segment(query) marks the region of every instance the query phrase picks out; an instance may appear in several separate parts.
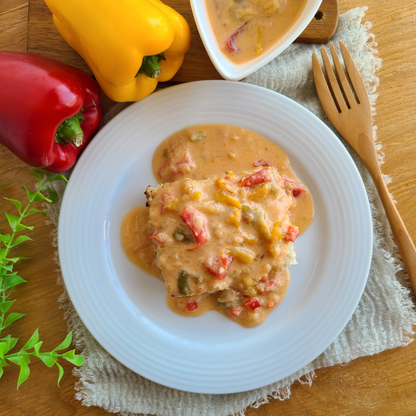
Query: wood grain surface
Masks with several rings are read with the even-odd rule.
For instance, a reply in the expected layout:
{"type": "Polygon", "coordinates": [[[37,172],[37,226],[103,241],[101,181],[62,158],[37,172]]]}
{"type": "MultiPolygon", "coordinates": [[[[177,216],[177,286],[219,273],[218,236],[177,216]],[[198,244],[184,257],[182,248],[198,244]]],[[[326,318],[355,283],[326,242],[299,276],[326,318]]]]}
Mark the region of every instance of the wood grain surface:
{"type": "MultiPolygon", "coordinates": [[[[364,3],[360,0],[339,0],[339,13],[364,4],[370,6],[364,19],[373,23],[372,31],[376,36],[377,48],[384,64],[379,72],[380,82],[375,123],[378,127],[378,139],[382,144],[386,159],[381,171],[394,179],[389,188],[397,202],[397,207],[415,243],[416,237],[416,218],[414,214],[416,203],[416,115],[414,104],[416,97],[416,39],[415,0],[368,0],[364,3]]],[[[318,370],[312,386],[296,383],[292,386],[292,398],[283,402],[273,400],[257,409],[247,409],[246,416],[351,415],[416,415],[416,343],[412,342],[409,346],[358,359],[348,364],[318,370]]],[[[22,244],[16,252],[29,258],[18,265],[19,274],[30,282],[17,288],[15,310],[28,314],[25,318],[11,325],[9,330],[22,340],[18,345],[22,345],[38,327],[45,349],[53,348],[61,342],[67,333],[66,323],[58,302],[62,289],[57,283],[58,274],[53,260],[55,249],[51,244],[51,227],[45,225],[44,218],[33,216],[34,231],[31,235],[35,241],[22,244]]],[[[37,415],[54,416],[109,415],[106,411],[96,407],[84,407],[74,397],[77,378],[71,374],[72,366],[64,364],[65,374],[59,389],[56,385],[58,372],[33,359],[30,378],[16,391],[18,368],[10,366],[6,368],[0,383],[0,415],[14,416],[37,415]]],[[[45,5],[40,1],[0,0],[0,50],[30,51],[46,55],[55,50],[60,51],[60,60],[79,63],[79,59],[60,38],[47,15],[43,20],[29,19],[29,6],[33,17],[45,5]],[[42,27],[53,33],[54,45],[43,43],[41,38],[35,45],[28,34],[32,30],[42,31],[42,27]]],[[[0,183],[10,183],[8,187],[0,189],[1,197],[24,198],[21,185],[33,185],[33,178],[25,171],[28,167],[0,145],[0,183]]],[[[183,66],[174,81],[180,82],[198,79],[213,79],[220,78],[211,64],[206,59],[206,53],[197,34],[194,30],[192,54],[188,53],[183,66]]],[[[188,1],[177,0],[175,8],[192,22],[188,1]]],[[[2,201],[2,212],[13,209],[6,201],[2,201]]],[[[108,101],[106,109],[112,106],[108,101]]]]}
{"type": "Polygon", "coordinates": [[[337,28],[339,12],[338,0],[323,0],[314,18],[307,27],[296,40],[295,42],[304,43],[324,43],[330,40],[333,36],[337,28]]]}

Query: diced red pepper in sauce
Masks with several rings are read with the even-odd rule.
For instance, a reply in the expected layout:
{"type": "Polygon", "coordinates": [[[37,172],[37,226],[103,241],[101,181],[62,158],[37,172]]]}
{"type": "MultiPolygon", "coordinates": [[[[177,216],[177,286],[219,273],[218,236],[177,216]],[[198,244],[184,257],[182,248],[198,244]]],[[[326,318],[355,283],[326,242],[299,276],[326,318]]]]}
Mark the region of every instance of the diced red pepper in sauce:
{"type": "Polygon", "coordinates": [[[235,46],[235,40],[238,35],[244,31],[244,29],[248,22],[246,22],[233,34],[228,39],[225,43],[224,46],[227,52],[232,53],[238,52],[239,49],[235,46]]]}
{"type": "Polygon", "coordinates": [[[241,187],[250,187],[259,184],[272,181],[272,179],[268,170],[266,169],[262,169],[254,174],[247,177],[240,181],[238,185],[241,187]]]}
{"type": "Polygon", "coordinates": [[[242,308],[240,307],[236,307],[238,308],[230,308],[230,312],[233,318],[234,318],[238,317],[241,313],[242,312],[242,308]]]}
{"type": "Polygon", "coordinates": [[[193,251],[197,249],[207,242],[209,238],[209,233],[206,227],[206,217],[201,213],[189,205],[188,204],[180,215],[180,216],[185,222],[189,227],[194,235],[196,240],[197,246],[187,250],[189,251],[193,251]]]}
{"type": "Polygon", "coordinates": [[[258,290],[257,288],[259,294],[263,295],[270,292],[275,290],[277,283],[276,279],[270,279],[263,282],[261,282],[256,286],[258,286],[258,290]]]}
{"type": "Polygon", "coordinates": [[[177,175],[189,173],[191,169],[196,167],[195,162],[194,162],[190,153],[187,149],[183,156],[178,162],[174,163],[174,161],[167,162],[160,168],[158,172],[158,176],[162,178],[169,178],[177,176],[177,175]]]}
{"type": "Polygon", "coordinates": [[[187,303],[186,308],[187,312],[191,312],[198,308],[198,303],[195,301],[191,301],[187,303]]]}
{"type": "Polygon", "coordinates": [[[253,311],[254,311],[260,307],[260,304],[258,299],[256,298],[253,298],[246,300],[244,303],[245,306],[253,311]]]}
{"type": "Polygon", "coordinates": [[[166,193],[163,193],[161,198],[162,200],[161,210],[161,214],[165,213],[164,212],[164,209],[167,204],[174,200],[174,195],[168,192],[164,192],[166,193]]]}
{"type": "Polygon", "coordinates": [[[253,161],[253,165],[254,167],[265,166],[273,166],[267,161],[262,159],[254,162],[253,161]]]}
{"type": "Polygon", "coordinates": [[[163,245],[166,243],[167,239],[167,237],[165,233],[155,233],[157,234],[152,234],[151,233],[150,238],[154,241],[159,245],[163,245]]]}
{"type": "Polygon", "coordinates": [[[293,189],[292,192],[293,196],[296,198],[303,192],[305,191],[303,189],[295,188],[297,189],[293,189]]]}
{"type": "Polygon", "coordinates": [[[294,242],[297,238],[299,234],[299,232],[298,228],[292,225],[289,225],[283,237],[290,241],[294,242]]]}
{"type": "Polygon", "coordinates": [[[177,172],[173,172],[177,174],[182,173],[182,171],[181,166],[196,167],[196,166],[193,160],[189,151],[187,150],[180,161],[175,164],[175,166],[178,166],[179,168],[177,172]]]}
{"type": "Polygon", "coordinates": [[[282,176],[283,181],[286,187],[291,190],[293,197],[296,198],[303,192],[305,192],[305,189],[299,188],[299,183],[295,181],[284,176],[282,176]]]}
{"type": "Polygon", "coordinates": [[[216,257],[212,263],[208,265],[206,265],[207,270],[212,274],[216,276],[220,280],[222,280],[228,275],[231,264],[233,261],[234,257],[226,254],[222,254],[221,256],[216,257]]]}

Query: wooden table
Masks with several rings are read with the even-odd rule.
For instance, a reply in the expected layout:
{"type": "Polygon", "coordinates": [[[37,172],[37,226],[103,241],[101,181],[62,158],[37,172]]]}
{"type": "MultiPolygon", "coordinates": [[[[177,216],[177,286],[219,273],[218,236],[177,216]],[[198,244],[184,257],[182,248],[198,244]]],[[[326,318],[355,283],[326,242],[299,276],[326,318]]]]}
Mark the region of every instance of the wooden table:
{"type": "MultiPolygon", "coordinates": [[[[377,48],[384,65],[378,73],[380,82],[376,121],[378,128],[378,136],[386,156],[382,171],[395,179],[388,187],[398,202],[397,206],[412,237],[416,242],[416,218],[414,214],[416,203],[416,113],[415,109],[416,93],[416,21],[414,16],[416,0],[339,0],[341,13],[364,4],[370,6],[365,19],[373,23],[372,31],[376,36],[377,48]]],[[[345,366],[337,366],[317,371],[312,387],[298,383],[293,385],[291,399],[283,402],[275,400],[257,409],[249,409],[245,415],[357,415],[416,415],[416,342],[407,347],[388,351],[371,357],[361,358],[345,366]]],[[[22,339],[21,346],[38,327],[46,349],[56,347],[67,334],[67,326],[58,302],[62,289],[56,282],[58,275],[54,261],[55,248],[51,244],[51,228],[45,225],[43,217],[32,216],[35,227],[32,236],[36,242],[22,244],[19,254],[31,257],[18,265],[19,274],[30,282],[16,289],[16,310],[28,314],[25,318],[13,324],[10,328],[14,335],[22,339]]],[[[76,378],[71,374],[72,366],[63,364],[66,374],[57,388],[57,370],[46,368],[41,362],[33,360],[31,377],[16,391],[18,372],[17,367],[8,367],[0,383],[0,415],[102,415],[110,414],[99,408],[84,407],[74,398],[76,378]]],[[[33,44],[28,33],[29,0],[0,0],[0,50],[33,51],[46,55],[54,52],[40,43],[33,44]]],[[[220,78],[208,60],[195,28],[188,1],[176,0],[181,2],[180,12],[185,15],[193,30],[193,55],[188,54],[185,64],[175,81],[181,82],[193,79],[220,78]]],[[[2,196],[23,198],[21,185],[33,185],[34,179],[24,170],[28,167],[0,145],[0,183],[10,183],[1,190],[2,196]]],[[[31,19],[29,30],[40,30],[44,26],[51,27],[51,21],[31,19]]],[[[33,1],[31,7],[42,7],[41,1],[33,1]]],[[[2,201],[2,212],[12,207],[2,201]]],[[[113,104],[105,99],[105,111],[113,104]]],[[[39,11],[31,9],[37,17],[39,11]]],[[[58,45],[61,40],[56,32],[58,45]]]]}

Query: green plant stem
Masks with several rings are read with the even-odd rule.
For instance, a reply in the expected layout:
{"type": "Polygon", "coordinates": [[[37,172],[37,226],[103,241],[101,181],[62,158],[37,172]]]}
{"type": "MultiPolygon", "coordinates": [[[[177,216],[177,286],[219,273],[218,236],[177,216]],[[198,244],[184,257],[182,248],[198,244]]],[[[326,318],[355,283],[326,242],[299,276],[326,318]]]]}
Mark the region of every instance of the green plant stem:
{"type": "MultiPolygon", "coordinates": [[[[31,199],[30,197],[28,203],[20,214],[19,218],[17,222],[15,230],[13,230],[10,238],[8,242],[4,243],[5,249],[3,257],[6,259],[10,251],[13,246],[13,243],[17,232],[17,225],[20,225],[28,210],[33,203],[35,198],[38,193],[40,193],[44,186],[50,180],[46,179],[44,182],[39,185],[38,191],[34,193],[31,199]]],[[[4,325],[6,312],[1,312],[0,336],[4,329],[4,325]]],[[[13,288],[12,288],[6,297],[6,291],[1,286],[0,290],[3,303],[10,294],[13,288]]],[[[7,275],[7,273],[4,273],[4,266],[2,260],[1,269],[1,273],[2,277],[7,275]]]]}
{"type": "MultiPolygon", "coordinates": [[[[18,211],[19,215],[13,215],[5,213],[11,229],[11,234],[0,234],[0,336],[4,329],[24,316],[24,314],[9,311],[15,301],[6,301],[16,286],[26,282],[14,270],[14,265],[24,257],[9,258],[8,256],[12,248],[26,241],[31,240],[27,235],[16,236],[16,234],[26,229],[33,230],[33,226],[28,226],[22,223],[24,218],[36,213],[47,214],[35,208],[30,209],[31,205],[36,202],[45,201],[52,204],[58,201],[58,194],[52,189],[43,189],[47,183],[58,180],[68,180],[62,175],[47,174],[43,169],[34,169],[31,173],[36,177],[38,184],[38,189],[35,193],[25,188],[29,202],[22,210],[22,203],[17,200],[5,198],[13,203],[18,211]],[[48,199],[41,191],[46,191],[49,195],[48,199]],[[45,174],[46,178],[43,182],[41,174],[45,174]]],[[[0,339],[0,379],[4,372],[4,368],[11,364],[20,366],[17,388],[30,376],[30,356],[38,357],[48,367],[57,367],[59,373],[58,378],[58,385],[64,373],[63,367],[58,363],[58,359],[63,359],[77,366],[84,364],[84,357],[75,354],[75,350],[67,351],[61,354],[56,351],[64,351],[70,346],[72,339],[72,332],[68,334],[63,342],[50,352],[39,352],[43,342],[39,340],[39,333],[37,329],[20,350],[14,353],[8,353],[16,347],[18,339],[8,335],[0,339]]]]}

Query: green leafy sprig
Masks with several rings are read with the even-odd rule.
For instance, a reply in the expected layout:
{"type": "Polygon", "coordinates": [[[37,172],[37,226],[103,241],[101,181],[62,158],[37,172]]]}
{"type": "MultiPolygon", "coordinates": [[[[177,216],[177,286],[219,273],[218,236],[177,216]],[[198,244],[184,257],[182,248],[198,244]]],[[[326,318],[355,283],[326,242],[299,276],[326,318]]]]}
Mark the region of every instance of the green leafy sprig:
{"type": "Polygon", "coordinates": [[[16,286],[27,282],[14,271],[15,264],[25,257],[10,257],[10,251],[15,247],[23,242],[33,240],[28,236],[19,233],[27,230],[32,231],[34,227],[23,224],[25,218],[37,213],[46,216],[46,212],[32,207],[34,203],[43,201],[52,204],[56,203],[59,198],[57,192],[51,189],[47,188],[47,184],[54,181],[67,180],[62,174],[50,174],[39,168],[30,172],[36,179],[38,183],[38,190],[33,192],[23,186],[29,200],[25,208],[19,200],[4,198],[14,204],[19,215],[5,213],[6,219],[11,229],[11,233],[5,234],[0,233],[0,378],[2,377],[5,367],[12,363],[21,367],[17,384],[17,389],[29,377],[30,371],[29,366],[31,357],[37,357],[48,367],[56,366],[59,372],[58,379],[58,386],[64,372],[62,367],[58,362],[59,357],[79,366],[84,363],[84,358],[80,355],[76,355],[74,350],[57,353],[71,346],[72,333],[68,334],[63,342],[50,352],[40,352],[43,341],[39,341],[39,334],[37,329],[23,347],[16,352],[12,352],[19,340],[10,335],[4,336],[3,332],[9,325],[26,315],[9,311],[16,300],[8,300],[16,286]],[[46,175],[46,179],[42,179],[42,175],[46,175]]]}

